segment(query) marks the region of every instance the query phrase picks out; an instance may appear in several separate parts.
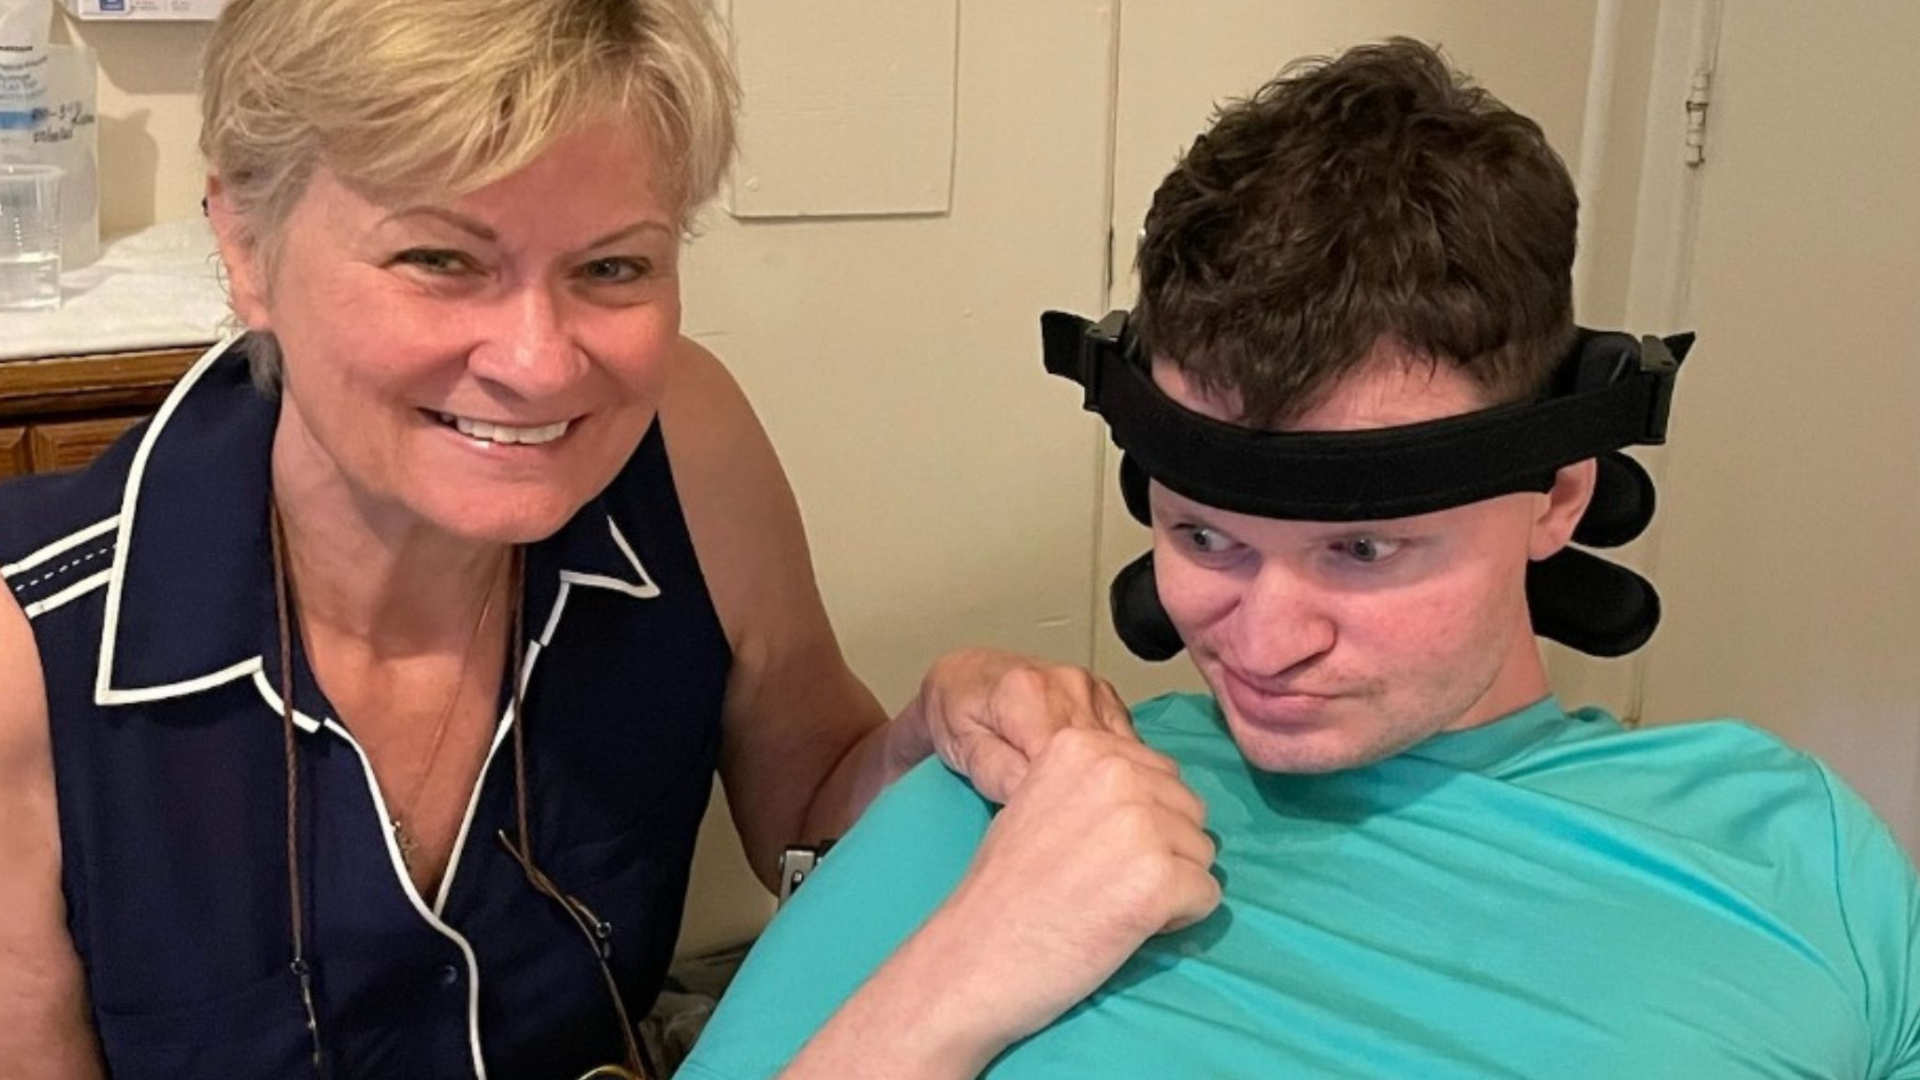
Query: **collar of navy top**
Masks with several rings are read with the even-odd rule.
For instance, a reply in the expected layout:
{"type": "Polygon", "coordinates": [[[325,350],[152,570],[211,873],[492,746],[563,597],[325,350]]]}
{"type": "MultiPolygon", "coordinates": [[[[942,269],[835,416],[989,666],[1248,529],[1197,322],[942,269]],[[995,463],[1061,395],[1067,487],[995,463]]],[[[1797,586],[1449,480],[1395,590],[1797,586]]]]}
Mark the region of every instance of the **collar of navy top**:
{"type": "MultiPolygon", "coordinates": [[[[280,405],[254,389],[243,352],[230,339],[211,348],[181,379],[143,435],[125,482],[107,591],[94,699],[103,707],[180,697],[252,677],[277,710],[277,630],[268,516],[270,448],[280,405]]],[[[525,604],[529,663],[558,627],[569,590],[577,585],[649,600],[661,591],[598,496],[555,535],[529,548],[525,604]]],[[[302,714],[302,728],[316,726],[302,714]]]]}

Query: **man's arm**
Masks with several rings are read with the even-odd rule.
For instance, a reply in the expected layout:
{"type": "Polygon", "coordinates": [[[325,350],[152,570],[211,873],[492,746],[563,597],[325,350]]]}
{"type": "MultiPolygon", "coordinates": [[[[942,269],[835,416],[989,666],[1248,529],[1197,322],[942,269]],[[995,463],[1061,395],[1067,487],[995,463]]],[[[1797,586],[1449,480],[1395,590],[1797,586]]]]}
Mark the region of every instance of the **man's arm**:
{"type": "Polygon", "coordinates": [[[70,1079],[102,1076],[97,1044],[89,1022],[83,971],[67,929],[65,904],[61,886],[61,855],[44,678],[30,627],[8,590],[0,587],[0,913],[0,1004],[0,1073],[10,1080],[40,1077],[70,1079]]]}
{"type": "Polygon", "coordinates": [[[1834,845],[1832,864],[1839,878],[1834,884],[1860,973],[1866,982],[1864,1006],[1872,1038],[1870,1080],[1920,1080],[1920,873],[1885,825],[1862,798],[1823,763],[1814,762],[1827,789],[1832,815],[1834,845]]]}
{"type": "Polygon", "coordinates": [[[767,927],[722,1000],[681,1074],[701,1080],[740,1080],[773,1077],[833,1015],[935,911],[958,884],[992,820],[991,807],[958,778],[936,763],[927,763],[888,788],[849,833],[843,837],[767,927]]]}
{"type": "Polygon", "coordinates": [[[1205,807],[1181,784],[1171,761],[1125,737],[1099,732],[1061,732],[1035,760],[1029,778],[997,818],[986,800],[938,764],[923,765],[886,792],[770,926],[723,1000],[685,1069],[688,1076],[710,1080],[807,1080],[876,1077],[971,1078],[1008,1045],[1044,1026],[1101,984],[1149,935],[1195,923],[1217,905],[1220,888],[1208,872],[1214,848],[1201,830],[1205,807]]]}

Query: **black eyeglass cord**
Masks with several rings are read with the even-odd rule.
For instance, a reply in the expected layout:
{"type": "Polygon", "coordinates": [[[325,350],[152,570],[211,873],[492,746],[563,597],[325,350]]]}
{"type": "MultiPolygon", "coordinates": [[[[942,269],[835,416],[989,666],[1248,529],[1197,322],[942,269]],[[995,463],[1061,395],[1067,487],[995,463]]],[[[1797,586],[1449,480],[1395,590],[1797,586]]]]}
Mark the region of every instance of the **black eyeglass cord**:
{"type": "Polygon", "coordinates": [[[299,771],[294,722],[290,610],[290,583],[287,576],[282,524],[276,507],[269,517],[276,598],[281,707],[286,786],[286,834],[292,953],[290,969],[297,979],[312,1045],[312,1064],[317,1078],[326,1075],[313,989],[312,969],[305,956],[305,925],[298,842],[299,771]]]}
{"type": "MultiPolygon", "coordinates": [[[[582,1075],[581,1080],[649,1080],[656,1073],[635,1031],[610,967],[612,926],[594,914],[585,903],[563,891],[533,862],[524,732],[523,670],[525,661],[524,604],[525,548],[515,545],[510,562],[510,591],[513,613],[508,678],[511,689],[516,823],[520,843],[516,844],[502,828],[497,839],[515,859],[534,888],[558,903],[589,941],[609,993],[623,1041],[626,1063],[599,1066],[582,1075]]],[[[276,503],[268,516],[276,596],[280,688],[286,783],[287,858],[292,958],[289,966],[298,983],[312,1045],[311,1061],[316,1077],[325,1080],[327,1071],[313,988],[313,968],[306,955],[306,936],[298,830],[299,812],[299,773],[294,714],[291,610],[293,598],[281,518],[276,503]]]]}

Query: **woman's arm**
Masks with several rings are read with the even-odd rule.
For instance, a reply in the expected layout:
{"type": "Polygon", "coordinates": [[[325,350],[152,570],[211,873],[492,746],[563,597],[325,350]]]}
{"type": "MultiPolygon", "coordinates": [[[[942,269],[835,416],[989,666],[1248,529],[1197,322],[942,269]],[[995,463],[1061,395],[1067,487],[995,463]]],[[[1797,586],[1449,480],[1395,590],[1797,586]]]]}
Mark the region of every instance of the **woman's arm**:
{"type": "Polygon", "coordinates": [[[708,587],[734,655],[726,694],[720,767],[733,817],[753,869],[771,889],[783,847],[838,834],[839,821],[811,820],[814,804],[864,804],[892,774],[885,710],[846,665],[819,595],[798,507],[770,443],[743,394],[723,366],[707,350],[685,340],[671,362],[659,413],[678,494],[708,587]]]}
{"type": "Polygon", "coordinates": [[[840,835],[881,788],[931,752],[938,752],[994,799],[1004,800],[1023,775],[1026,761],[1061,727],[1080,726],[1131,734],[1127,712],[1110,687],[1077,668],[1045,664],[1009,652],[962,650],[934,664],[916,697],[893,720],[848,667],[821,601],[798,507],[771,444],[739,387],[714,356],[685,340],[671,362],[659,412],[678,491],[704,576],[735,656],[726,696],[721,770],[735,822],[754,870],[770,888],[783,847],[840,835]]]}
{"type": "Polygon", "coordinates": [[[0,1006],[0,1072],[9,1078],[89,1078],[103,1075],[97,1044],[89,1022],[84,975],[68,931],[61,882],[61,855],[44,678],[29,623],[8,590],[0,587],[0,913],[0,1006]]]}

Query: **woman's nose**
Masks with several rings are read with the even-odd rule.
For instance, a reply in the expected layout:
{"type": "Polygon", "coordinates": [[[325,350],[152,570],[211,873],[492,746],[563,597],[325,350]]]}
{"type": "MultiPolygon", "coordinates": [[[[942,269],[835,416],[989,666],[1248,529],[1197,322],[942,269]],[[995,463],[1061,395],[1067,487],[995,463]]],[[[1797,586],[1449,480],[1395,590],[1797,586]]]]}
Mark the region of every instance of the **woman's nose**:
{"type": "Polygon", "coordinates": [[[570,328],[566,299],[555,295],[554,289],[542,283],[528,285],[503,298],[491,316],[486,336],[470,357],[469,366],[475,374],[530,400],[555,396],[573,385],[587,369],[589,359],[570,328]]]}

